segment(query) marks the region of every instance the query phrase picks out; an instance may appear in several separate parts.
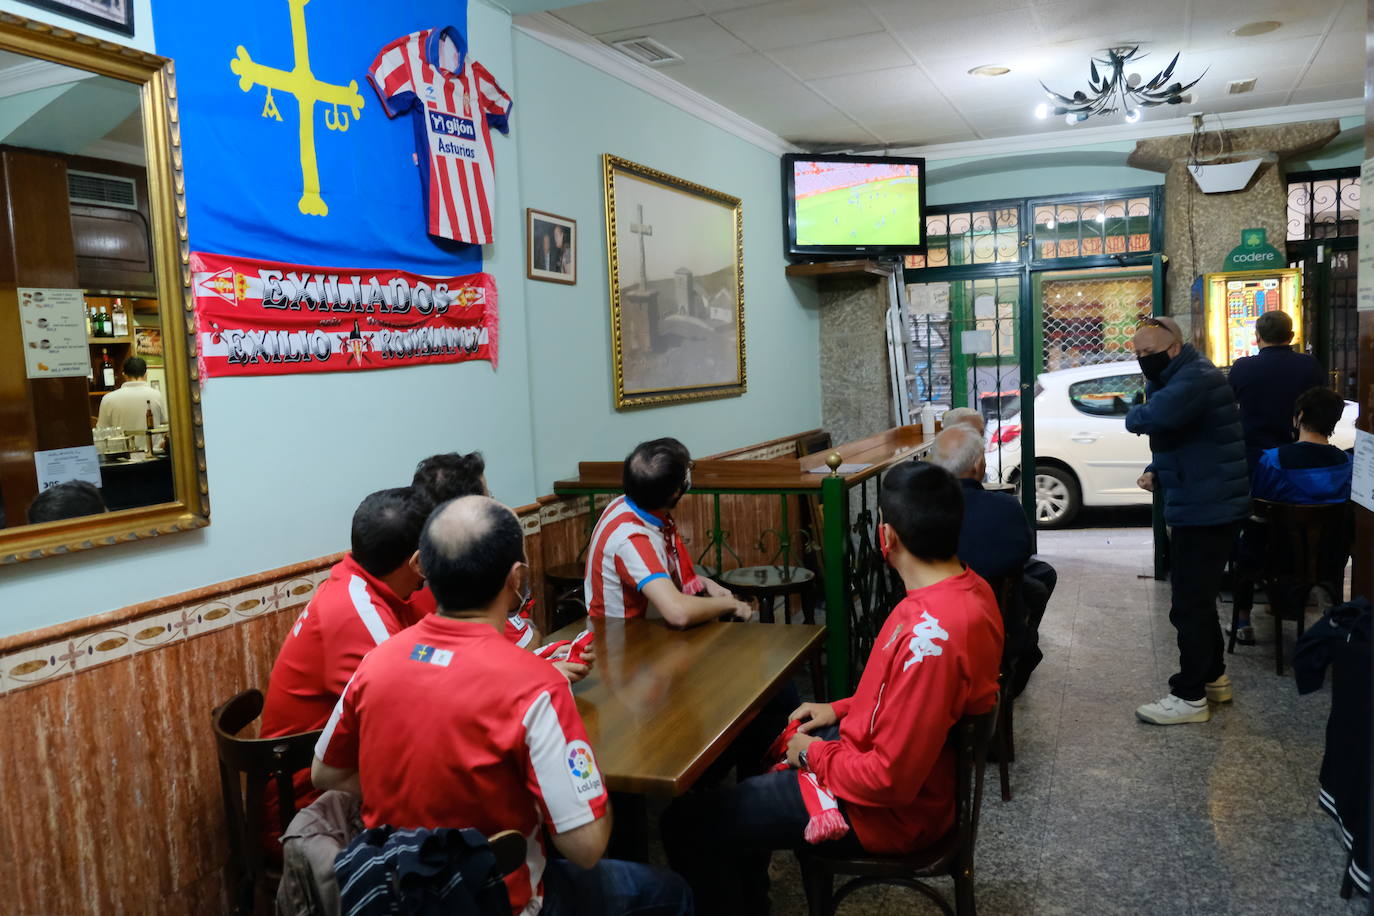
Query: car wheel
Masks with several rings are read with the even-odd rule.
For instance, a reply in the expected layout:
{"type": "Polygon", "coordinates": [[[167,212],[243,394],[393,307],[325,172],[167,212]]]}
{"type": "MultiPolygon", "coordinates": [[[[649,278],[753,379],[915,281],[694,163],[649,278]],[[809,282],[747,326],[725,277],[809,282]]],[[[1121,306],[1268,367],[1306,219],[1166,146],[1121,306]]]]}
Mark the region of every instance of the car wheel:
{"type": "Polygon", "coordinates": [[[1036,511],[1037,527],[1050,529],[1063,527],[1072,521],[1081,507],[1081,496],[1078,483],[1071,473],[1061,468],[1049,466],[1037,466],[1035,477],[1036,511]]]}

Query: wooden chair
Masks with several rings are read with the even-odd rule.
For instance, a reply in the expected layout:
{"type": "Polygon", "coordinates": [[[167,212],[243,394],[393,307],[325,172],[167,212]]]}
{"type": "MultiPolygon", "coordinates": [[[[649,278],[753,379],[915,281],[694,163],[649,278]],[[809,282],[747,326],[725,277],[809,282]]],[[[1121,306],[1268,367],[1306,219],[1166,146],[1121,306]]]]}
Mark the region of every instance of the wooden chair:
{"type": "MultiPolygon", "coordinates": [[[[1003,700],[998,707],[998,717],[991,745],[996,750],[1001,797],[1004,802],[1011,800],[1012,794],[1010,785],[1009,766],[1015,759],[1014,730],[1014,700],[1007,693],[1014,679],[1017,662],[1009,638],[1004,643],[1004,652],[999,677],[999,688],[1003,700]]],[[[1006,631],[1010,632],[1014,616],[1022,611],[1019,601],[1021,576],[1015,572],[987,580],[996,597],[1006,631]]]]}
{"type": "Polygon", "coordinates": [[[822,846],[796,850],[811,916],[832,916],[846,897],[860,888],[884,884],[897,884],[917,891],[932,900],[948,916],[975,916],[974,881],[974,852],[982,797],[986,754],[998,714],[996,706],[990,712],[962,718],[950,731],[947,743],[956,753],[955,821],[950,831],[933,845],[910,855],[841,857],[827,854],[822,846]],[[948,875],[953,880],[955,905],[952,910],[941,894],[922,879],[948,875]],[[850,879],[836,892],[833,887],[836,876],[850,879]]]}
{"type": "Polygon", "coordinates": [[[236,735],[260,716],[265,698],[258,689],[243,691],[212,711],[212,726],[216,743],[229,846],[229,887],[235,913],[253,913],[258,886],[280,879],[279,867],[268,863],[261,848],[265,793],[273,788],[277,794],[278,833],[285,832],[296,811],[293,774],[310,766],[320,730],[272,739],[248,739],[236,735]]]}
{"type": "MultiPolygon", "coordinates": [[[[1238,570],[1237,575],[1266,590],[1275,622],[1275,661],[1277,674],[1283,675],[1283,621],[1292,620],[1297,624],[1297,637],[1305,631],[1305,607],[1314,588],[1323,588],[1334,603],[1343,600],[1343,569],[1350,550],[1352,518],[1348,502],[1317,505],[1288,504],[1255,499],[1252,522],[1265,532],[1265,546],[1261,561],[1256,568],[1238,570]]],[[[1234,651],[1240,608],[1233,603],[1232,623],[1227,652],[1234,651]]]]}

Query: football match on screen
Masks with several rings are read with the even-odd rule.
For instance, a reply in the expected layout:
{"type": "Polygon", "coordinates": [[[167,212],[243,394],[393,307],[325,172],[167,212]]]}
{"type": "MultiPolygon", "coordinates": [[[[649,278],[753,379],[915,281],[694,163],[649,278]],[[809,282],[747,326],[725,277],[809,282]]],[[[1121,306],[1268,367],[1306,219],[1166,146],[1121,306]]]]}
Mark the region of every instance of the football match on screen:
{"type": "Polygon", "coordinates": [[[920,245],[921,238],[919,166],[912,164],[796,161],[794,165],[796,239],[797,245],[920,245]]]}

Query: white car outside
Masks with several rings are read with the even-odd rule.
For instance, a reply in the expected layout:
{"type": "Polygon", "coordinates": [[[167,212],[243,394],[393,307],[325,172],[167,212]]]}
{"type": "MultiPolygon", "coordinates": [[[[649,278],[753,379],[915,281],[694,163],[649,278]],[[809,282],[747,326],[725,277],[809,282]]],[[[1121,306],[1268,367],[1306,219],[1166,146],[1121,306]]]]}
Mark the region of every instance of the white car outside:
{"type": "MultiPolygon", "coordinates": [[[[1151,494],[1138,488],[1135,482],[1150,460],[1148,438],[1125,431],[1124,414],[1144,391],[1143,377],[1134,361],[1121,361],[1041,373],[1035,388],[1036,516],[1039,527],[1054,528],[1069,524],[1083,506],[1150,505],[1151,494]]],[[[985,482],[1021,485],[1021,418],[1019,413],[1006,418],[988,420],[985,482]]],[[[1353,449],[1358,406],[1349,401],[1330,441],[1341,449],[1353,449]]]]}

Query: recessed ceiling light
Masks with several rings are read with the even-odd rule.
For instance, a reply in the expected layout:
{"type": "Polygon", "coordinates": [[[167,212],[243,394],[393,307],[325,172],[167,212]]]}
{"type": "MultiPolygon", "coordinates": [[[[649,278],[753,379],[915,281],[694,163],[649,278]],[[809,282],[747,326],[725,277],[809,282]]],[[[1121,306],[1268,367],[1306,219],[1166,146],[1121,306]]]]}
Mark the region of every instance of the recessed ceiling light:
{"type": "Polygon", "coordinates": [[[992,77],[1004,75],[1010,72],[1010,68],[1002,66],[992,65],[983,65],[971,69],[967,72],[971,75],[986,77],[992,77]]]}
{"type": "Polygon", "coordinates": [[[1239,37],[1251,37],[1274,31],[1281,27],[1282,23],[1278,21],[1268,20],[1249,23],[1230,30],[1232,35],[1239,37]]]}

